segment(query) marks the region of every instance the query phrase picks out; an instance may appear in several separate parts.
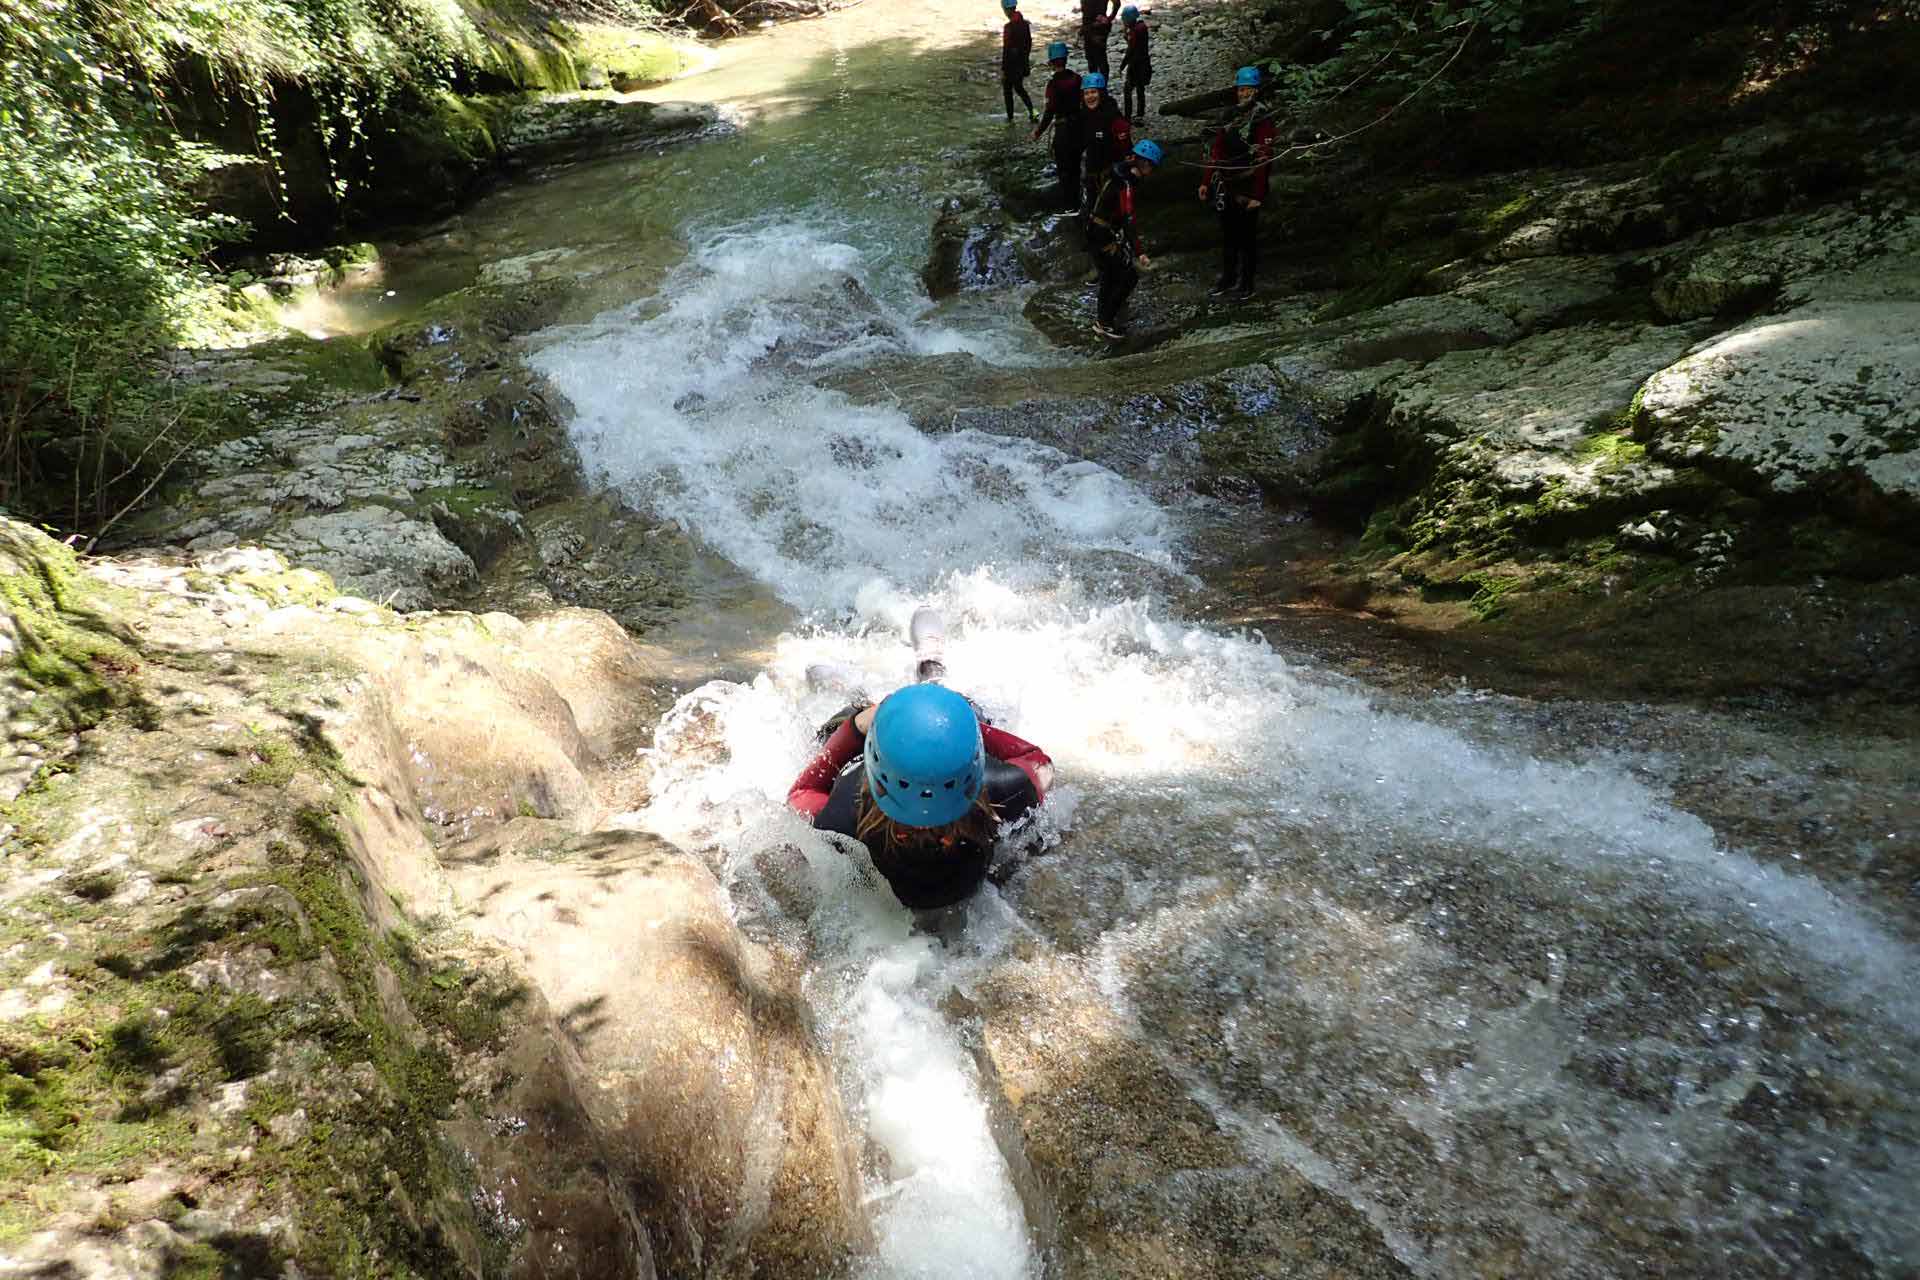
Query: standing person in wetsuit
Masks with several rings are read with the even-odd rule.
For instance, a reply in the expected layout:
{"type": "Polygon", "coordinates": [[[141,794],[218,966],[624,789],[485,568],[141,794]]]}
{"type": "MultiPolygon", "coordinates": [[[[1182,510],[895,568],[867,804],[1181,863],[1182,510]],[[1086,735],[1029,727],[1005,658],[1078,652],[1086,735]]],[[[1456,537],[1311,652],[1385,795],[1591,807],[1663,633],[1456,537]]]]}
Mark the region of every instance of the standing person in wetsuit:
{"type": "Polygon", "coordinates": [[[1136,228],[1134,213],[1134,183],[1149,176],[1163,160],[1163,150],[1152,140],[1141,140],[1126,158],[1110,167],[1090,207],[1087,222],[1087,245],[1100,276],[1095,331],[1102,337],[1115,342],[1127,336],[1118,316],[1140,278],[1135,263],[1141,268],[1152,267],[1136,228]]]}
{"type": "Polygon", "coordinates": [[[1211,201],[1220,216],[1223,242],[1223,272],[1210,292],[1214,297],[1232,294],[1240,299],[1252,298],[1257,267],[1259,213],[1267,199],[1277,129],[1273,121],[1259,112],[1256,101],[1261,81],[1258,67],[1242,67],[1235,73],[1236,105],[1234,114],[1215,134],[1198,195],[1203,202],[1211,201]]]}
{"type": "Polygon", "coordinates": [[[1000,72],[1007,122],[1013,122],[1013,100],[1016,93],[1025,107],[1031,123],[1037,117],[1025,84],[1030,72],[1032,37],[1030,24],[1019,12],[1016,0],[1001,0],[1006,19],[1003,29],[1000,72]]]}
{"type": "Polygon", "coordinates": [[[1126,47],[1120,67],[1123,78],[1122,107],[1134,124],[1144,124],[1146,113],[1146,92],[1152,77],[1149,28],[1136,6],[1128,5],[1120,11],[1124,27],[1126,47]]]}
{"type": "MultiPolygon", "coordinates": [[[[818,752],[789,789],[788,805],[811,818],[815,829],[834,831],[861,841],[900,903],[916,910],[948,906],[974,893],[985,878],[999,831],[1041,805],[1052,778],[1052,763],[1041,748],[983,722],[968,699],[938,684],[925,682],[901,688],[878,703],[842,713],[818,752]]],[[[936,630],[939,616],[923,609],[913,618],[917,653],[924,650],[923,626],[929,614],[936,630]]],[[[918,663],[922,680],[936,679],[945,672],[938,659],[918,663]]]]}
{"type": "Polygon", "coordinates": [[[1069,49],[1065,42],[1056,41],[1048,44],[1047,55],[1054,72],[1044,88],[1045,111],[1032,135],[1037,141],[1051,126],[1054,130],[1052,149],[1061,198],[1066,209],[1076,210],[1081,204],[1081,169],[1083,144],[1079,124],[1082,78],[1067,67],[1069,49]]]}
{"type": "Polygon", "coordinates": [[[1090,72],[1081,81],[1081,109],[1079,121],[1085,171],[1083,208],[1096,195],[1112,166],[1127,156],[1131,145],[1131,125],[1123,111],[1107,91],[1107,79],[1105,74],[1090,72]]]}
{"type": "Polygon", "coordinates": [[[1088,71],[1106,76],[1109,72],[1107,46],[1114,14],[1119,8],[1120,0],[1079,0],[1082,20],[1081,33],[1088,71]]]}

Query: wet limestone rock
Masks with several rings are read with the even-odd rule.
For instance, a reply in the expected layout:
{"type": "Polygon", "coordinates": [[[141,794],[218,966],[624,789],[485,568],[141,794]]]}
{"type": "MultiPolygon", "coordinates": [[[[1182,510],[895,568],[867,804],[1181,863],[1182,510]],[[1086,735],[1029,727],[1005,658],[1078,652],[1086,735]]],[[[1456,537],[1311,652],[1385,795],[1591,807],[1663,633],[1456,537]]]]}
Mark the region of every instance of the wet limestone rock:
{"type": "Polygon", "coordinates": [[[524,815],[586,824],[595,816],[595,797],[585,772],[594,762],[567,701],[539,671],[474,647],[429,636],[382,672],[390,717],[410,767],[412,797],[427,823],[461,832],[524,815]]]}
{"type": "Polygon", "coordinates": [[[530,867],[508,857],[462,875],[459,890],[483,930],[516,950],[582,1059],[595,1093],[591,1106],[618,1176],[645,1190],[641,1205],[668,1271],[678,1275],[840,1275],[869,1242],[851,1143],[830,1071],[814,1042],[797,992],[763,952],[738,934],[719,884],[699,860],[640,833],[605,832],[569,843],[530,867]]]}
{"type": "Polygon", "coordinates": [[[1701,345],[1648,380],[1637,406],[1637,428],[1651,452],[1663,458],[1714,466],[1740,478],[1743,484],[1774,495],[1833,494],[1887,517],[1920,509],[1920,301],[1814,303],[1782,316],[1761,318],[1701,345]]]}
{"type": "Polygon", "coordinates": [[[22,1143],[63,1153],[56,1182],[0,1170],[0,1270],[134,1276],[184,1266],[249,1274],[348,1274],[372,1252],[415,1273],[651,1279],[655,1274],[834,1275],[867,1246],[867,1230],[840,1100],[786,969],[740,937],[714,874],[693,858],[628,831],[580,832],[622,787],[620,756],[659,695],[650,660],[608,618],[573,609],[525,622],[504,615],[400,614],[346,595],[266,548],[133,552],[90,564],[21,526],[0,522],[9,712],[47,710],[40,682],[85,671],[121,689],[90,712],[34,743],[50,762],[0,799],[0,1031],[22,1143]],[[493,811],[472,822],[520,841],[527,855],[450,841],[422,810],[436,796],[493,811]],[[510,811],[543,786],[555,818],[510,811]]]}
{"type": "Polygon", "coordinates": [[[352,591],[385,601],[402,610],[427,608],[437,592],[454,592],[472,583],[478,575],[473,561],[429,522],[411,518],[382,505],[365,505],[348,510],[294,519],[271,541],[302,563],[328,572],[352,591]]]}
{"type": "Polygon", "coordinates": [[[1811,214],[1770,219],[1703,235],[1675,250],[1664,251],[1653,261],[1661,274],[1653,289],[1653,301],[1663,315],[1678,320],[1751,311],[1769,302],[1803,303],[1815,295],[1911,296],[1916,280],[1914,259],[1920,256],[1920,218],[1896,203],[1877,208],[1833,207],[1811,214]]]}
{"type": "Polygon", "coordinates": [[[532,99],[515,108],[500,135],[502,151],[510,164],[527,165],[548,163],[587,155],[670,145],[692,140],[721,127],[719,114],[707,104],[680,102],[652,103],[591,96],[568,96],[532,99]]]}
{"type": "Polygon", "coordinates": [[[975,993],[986,1069],[1007,1103],[1031,1169],[1059,1213],[1057,1261],[1064,1280],[1206,1280],[1227,1276],[1284,1276],[1318,1280],[1401,1280],[1410,1275],[1373,1223],[1340,1196],[1316,1186],[1287,1163],[1275,1144],[1224,1127],[1154,1054],[1081,966],[1063,955],[1037,955],[1021,963],[1005,964],[975,993]]]}

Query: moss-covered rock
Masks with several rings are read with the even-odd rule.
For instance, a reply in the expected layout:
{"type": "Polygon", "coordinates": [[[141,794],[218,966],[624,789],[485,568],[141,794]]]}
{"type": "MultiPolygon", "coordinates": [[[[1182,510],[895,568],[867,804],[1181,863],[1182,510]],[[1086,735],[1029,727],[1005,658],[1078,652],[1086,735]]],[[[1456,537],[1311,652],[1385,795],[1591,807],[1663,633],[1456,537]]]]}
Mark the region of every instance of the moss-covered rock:
{"type": "Polygon", "coordinates": [[[0,780],[9,796],[34,770],[48,743],[94,724],[119,709],[137,709],[141,699],[135,677],[141,664],[131,645],[118,594],[84,574],[72,549],[15,521],[0,519],[0,663],[4,663],[5,725],[10,745],[0,780]]]}
{"type": "Polygon", "coordinates": [[[505,615],[397,617],[249,548],[198,556],[128,555],[92,566],[3,522],[9,566],[32,566],[65,627],[96,597],[135,624],[114,648],[138,664],[152,704],[144,720],[99,719],[4,812],[10,858],[0,878],[0,1243],[21,1267],[261,1274],[551,1275],[650,1278],[656,1251],[826,1275],[864,1245],[865,1227],[838,1097],[790,983],[739,937],[704,866],[622,833],[638,857],[610,860],[607,840],[578,844],[572,869],[541,860],[518,879],[470,843],[495,831],[548,827],[563,841],[603,810],[609,759],[635,746],[636,709],[659,705],[651,664],[608,617],[567,612],[526,625],[505,615]],[[513,928],[502,947],[456,923],[456,911],[521,901],[582,907],[543,915],[539,960],[641,940],[630,965],[559,965],[532,982],[513,928]],[[502,884],[501,893],[465,902],[434,848],[466,839],[467,870],[502,884]],[[751,1090],[703,1048],[721,1023],[738,1059],[766,1064],[751,1090]],[[605,980],[620,1008],[583,1020],[567,983],[605,980]],[[715,1102],[698,1113],[703,1142],[673,1136],[664,1121],[696,1114],[659,1098],[715,1102]],[[635,910],[651,911],[659,927],[634,931],[635,910]]]}

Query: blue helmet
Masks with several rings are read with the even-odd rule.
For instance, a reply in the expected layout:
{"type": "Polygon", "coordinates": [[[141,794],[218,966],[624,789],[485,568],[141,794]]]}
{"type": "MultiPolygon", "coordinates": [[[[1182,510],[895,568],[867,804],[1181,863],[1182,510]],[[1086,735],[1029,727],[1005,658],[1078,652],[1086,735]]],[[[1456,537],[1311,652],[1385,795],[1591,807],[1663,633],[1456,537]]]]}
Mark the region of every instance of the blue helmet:
{"type": "Polygon", "coordinates": [[[963,696],[937,684],[917,684],[903,688],[883,700],[876,711],[864,749],[867,780],[875,802],[887,817],[906,826],[936,828],[966,816],[983,787],[985,773],[985,753],[979,722],[970,703],[963,696]]]}
{"type": "Polygon", "coordinates": [[[1151,164],[1157,167],[1163,162],[1164,154],[1162,147],[1152,140],[1144,139],[1135,144],[1132,149],[1132,154],[1146,160],[1151,164]]]}
{"type": "Polygon", "coordinates": [[[1122,9],[1120,15],[1124,23],[1131,24],[1138,20],[1139,16],[1139,10],[1136,6],[1128,5],[1122,9]]]}
{"type": "Polygon", "coordinates": [[[1235,74],[1234,83],[1236,87],[1253,87],[1258,88],[1262,82],[1262,76],[1259,66],[1246,66],[1238,69],[1235,74]]]}
{"type": "Polygon", "coordinates": [[[1081,83],[1082,90],[1104,90],[1107,86],[1107,79],[1104,74],[1097,72],[1091,72],[1083,77],[1081,83]]]}
{"type": "Polygon", "coordinates": [[[1014,11],[1017,7],[1017,0],[1002,0],[1002,6],[1004,11],[1014,11]]]}
{"type": "Polygon", "coordinates": [[[1047,57],[1050,62],[1056,61],[1063,62],[1069,57],[1069,46],[1064,42],[1056,41],[1050,43],[1047,47],[1047,57]]]}

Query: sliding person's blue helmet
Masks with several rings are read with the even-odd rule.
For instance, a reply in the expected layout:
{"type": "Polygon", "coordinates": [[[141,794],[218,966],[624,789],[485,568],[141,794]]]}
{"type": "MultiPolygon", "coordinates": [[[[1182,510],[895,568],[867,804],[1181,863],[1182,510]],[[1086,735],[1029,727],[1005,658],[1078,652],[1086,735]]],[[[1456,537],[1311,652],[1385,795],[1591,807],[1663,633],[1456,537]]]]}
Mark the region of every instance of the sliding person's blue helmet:
{"type": "Polygon", "coordinates": [[[1236,87],[1251,87],[1258,88],[1262,83],[1261,70],[1256,66],[1246,66],[1238,69],[1235,74],[1234,81],[1236,87]]]}
{"type": "Polygon", "coordinates": [[[1107,78],[1103,73],[1091,72],[1083,77],[1081,83],[1082,90],[1104,90],[1107,86],[1107,78]]]}
{"type": "Polygon", "coordinates": [[[966,816],[985,784],[985,756],[982,734],[974,709],[963,696],[938,684],[922,683],[902,688],[879,703],[864,748],[866,774],[871,792],[882,813],[897,823],[915,827],[938,827],[966,816]]]}
{"type": "Polygon", "coordinates": [[[1017,0],[1002,0],[1002,6],[1004,11],[1012,11],[1016,9],[1017,5],[1017,0]]]}
{"type": "Polygon", "coordinates": [[[1065,62],[1069,56],[1069,46],[1064,42],[1056,41],[1050,43],[1047,47],[1047,57],[1050,62],[1065,62]]]}
{"type": "Polygon", "coordinates": [[[1152,140],[1142,140],[1133,146],[1132,154],[1145,160],[1157,167],[1163,162],[1164,154],[1162,147],[1152,140]]]}
{"type": "Polygon", "coordinates": [[[1120,15],[1124,23],[1131,24],[1139,19],[1139,10],[1136,6],[1128,5],[1122,9],[1120,15]]]}

